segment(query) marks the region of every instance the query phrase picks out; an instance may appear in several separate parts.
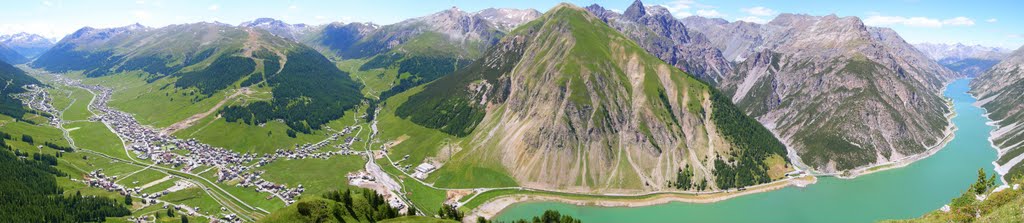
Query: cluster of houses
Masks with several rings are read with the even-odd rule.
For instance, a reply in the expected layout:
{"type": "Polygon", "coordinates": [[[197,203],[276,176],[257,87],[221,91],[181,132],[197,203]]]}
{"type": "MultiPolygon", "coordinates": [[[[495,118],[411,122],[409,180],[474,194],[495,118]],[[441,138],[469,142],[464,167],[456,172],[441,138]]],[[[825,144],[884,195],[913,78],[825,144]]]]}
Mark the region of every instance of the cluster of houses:
{"type": "MultiPolygon", "coordinates": [[[[22,87],[27,91],[13,96],[17,99],[20,99],[24,105],[32,109],[50,114],[59,114],[59,111],[52,106],[51,99],[48,94],[49,93],[42,88],[34,84],[30,84],[22,87]]],[[[60,118],[55,115],[51,115],[48,120],[51,125],[58,126],[60,125],[60,118]]]]}
{"type": "MultiPolygon", "coordinates": [[[[259,155],[248,153],[240,153],[202,143],[194,139],[179,139],[172,136],[162,134],[158,131],[138,123],[132,115],[112,108],[107,105],[113,93],[111,89],[97,85],[87,85],[75,80],[55,75],[56,80],[66,85],[79,87],[93,92],[96,96],[89,106],[97,115],[90,118],[90,120],[104,123],[127,144],[127,149],[133,152],[138,159],[151,160],[158,164],[173,166],[184,172],[191,172],[203,166],[210,166],[202,171],[216,170],[218,182],[238,180],[236,186],[248,188],[253,188],[257,191],[271,193],[270,199],[276,197],[288,204],[295,203],[295,198],[305,191],[301,184],[294,188],[262,179],[263,172],[254,169],[268,164],[280,158],[291,159],[328,159],[335,155],[362,155],[362,152],[349,151],[348,146],[359,139],[347,137],[341,149],[336,151],[321,151],[325,146],[352,132],[357,127],[347,127],[320,142],[298,145],[292,150],[277,149],[274,153],[259,155]]],[[[28,86],[29,93],[22,95],[22,101],[34,109],[54,114],[60,114],[52,106],[45,90],[37,86],[28,86]]],[[[120,190],[126,193],[139,192],[119,187],[98,171],[95,176],[90,176],[90,185],[112,190],[120,190]]],[[[60,117],[53,117],[51,124],[60,125],[60,117]]],[[[161,195],[145,195],[159,197],[161,195]]]]}

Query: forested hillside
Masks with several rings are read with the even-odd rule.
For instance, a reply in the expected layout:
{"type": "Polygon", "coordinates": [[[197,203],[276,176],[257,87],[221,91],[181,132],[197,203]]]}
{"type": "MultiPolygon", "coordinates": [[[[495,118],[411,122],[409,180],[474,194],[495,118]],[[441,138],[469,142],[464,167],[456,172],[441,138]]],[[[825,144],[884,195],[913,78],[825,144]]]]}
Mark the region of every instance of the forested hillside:
{"type": "Polygon", "coordinates": [[[24,92],[22,86],[32,84],[41,85],[41,83],[33,77],[29,76],[23,71],[7,63],[0,61],[0,84],[5,85],[0,90],[0,114],[6,115],[11,117],[20,118],[24,115],[26,111],[23,107],[22,102],[12,97],[15,94],[24,92]]]}
{"type": "Polygon", "coordinates": [[[12,151],[5,141],[10,140],[11,135],[3,133],[0,141],[0,164],[0,222],[102,222],[107,217],[117,217],[129,215],[130,211],[115,200],[103,197],[84,197],[80,194],[66,196],[57,184],[55,177],[67,177],[64,173],[56,169],[57,158],[51,155],[35,153],[31,155],[17,151],[12,151]]]}
{"type": "Polygon", "coordinates": [[[244,28],[216,23],[197,23],[193,24],[174,25],[157,29],[135,26],[106,29],[84,28],[64,39],[34,62],[33,66],[55,72],[81,72],[88,77],[96,77],[140,71],[148,83],[164,83],[160,79],[167,79],[173,83],[174,91],[166,92],[167,86],[157,86],[166,96],[174,93],[189,97],[194,104],[228,90],[256,88],[271,91],[272,98],[237,104],[227,107],[220,112],[229,122],[242,122],[253,125],[263,124],[273,120],[283,120],[291,130],[306,133],[322,128],[323,124],[339,118],[348,110],[356,106],[362,100],[361,85],[351,79],[348,73],[339,70],[330,61],[313,49],[255,28],[244,28]]]}

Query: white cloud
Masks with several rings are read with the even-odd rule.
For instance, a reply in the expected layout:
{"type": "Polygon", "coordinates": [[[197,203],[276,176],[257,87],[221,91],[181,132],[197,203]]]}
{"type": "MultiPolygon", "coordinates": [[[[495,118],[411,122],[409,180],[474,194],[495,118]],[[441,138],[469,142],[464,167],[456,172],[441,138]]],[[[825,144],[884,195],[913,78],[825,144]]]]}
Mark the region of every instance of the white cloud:
{"type": "Polygon", "coordinates": [[[1011,34],[1006,37],[1013,38],[1024,38],[1024,34],[1011,34]]]}
{"type": "Polygon", "coordinates": [[[220,6],[216,4],[215,4],[208,6],[208,10],[213,11],[218,11],[220,8],[220,6]]]}
{"type": "Polygon", "coordinates": [[[664,4],[659,6],[665,7],[674,17],[680,18],[686,17],[694,15],[690,10],[693,9],[699,9],[696,14],[700,16],[701,10],[708,14],[708,10],[713,11],[714,6],[702,4],[697,2],[693,0],[675,0],[664,4]]]}
{"type": "Polygon", "coordinates": [[[943,24],[947,25],[958,26],[971,26],[975,25],[975,21],[971,19],[966,17],[960,16],[961,17],[957,17],[949,19],[943,20],[943,24]]]}
{"type": "Polygon", "coordinates": [[[894,16],[872,15],[865,19],[864,18],[864,23],[871,26],[882,26],[901,25],[913,27],[940,28],[944,26],[972,26],[976,23],[974,20],[963,16],[942,20],[933,18],[921,17],[910,17],[894,16]]]}
{"type": "Polygon", "coordinates": [[[670,11],[673,15],[679,16],[681,16],[677,14],[690,14],[688,11],[695,2],[692,0],[674,0],[663,5],[661,5],[670,11]]]}
{"type": "Polygon", "coordinates": [[[702,10],[697,10],[696,15],[703,17],[714,18],[718,18],[725,17],[726,15],[721,13],[716,10],[710,9],[706,9],[708,10],[700,9],[702,10]]]}
{"type": "Polygon", "coordinates": [[[137,4],[145,4],[146,2],[142,0],[138,0],[134,2],[137,4]]]}
{"type": "Polygon", "coordinates": [[[756,7],[750,8],[744,8],[741,10],[753,16],[768,16],[776,14],[776,12],[772,9],[760,6],[756,7]]]}
{"type": "Polygon", "coordinates": [[[290,5],[288,8],[293,10],[298,8],[298,6],[296,5],[290,5]]]}
{"type": "Polygon", "coordinates": [[[137,11],[132,11],[132,16],[139,20],[150,20],[148,19],[152,18],[152,14],[147,11],[139,10],[135,10],[137,11]]]}
{"type": "Polygon", "coordinates": [[[987,19],[986,22],[990,23],[994,23],[998,21],[998,19],[994,18],[989,18],[991,19],[987,19]]]}
{"type": "Polygon", "coordinates": [[[53,6],[53,3],[49,1],[44,1],[41,3],[45,6],[53,6]]]}
{"type": "Polygon", "coordinates": [[[748,17],[737,18],[737,21],[742,21],[754,23],[763,24],[769,22],[765,19],[760,17],[752,16],[746,16],[748,17]]]}

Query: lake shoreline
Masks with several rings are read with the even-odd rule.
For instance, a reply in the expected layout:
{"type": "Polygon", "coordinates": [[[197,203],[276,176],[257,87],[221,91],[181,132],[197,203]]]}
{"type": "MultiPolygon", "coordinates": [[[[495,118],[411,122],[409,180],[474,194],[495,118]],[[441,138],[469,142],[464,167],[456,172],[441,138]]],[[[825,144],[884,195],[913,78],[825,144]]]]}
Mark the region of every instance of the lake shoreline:
{"type": "MultiPolygon", "coordinates": [[[[518,194],[502,196],[489,200],[478,206],[465,216],[465,221],[474,220],[478,217],[483,217],[489,219],[498,216],[510,206],[521,203],[534,202],[558,202],[567,204],[606,207],[640,207],[664,204],[675,202],[692,203],[713,203],[747,195],[772,191],[792,186],[803,187],[817,183],[817,177],[808,175],[798,177],[788,178],[767,183],[747,187],[743,190],[722,191],[711,193],[697,194],[682,192],[656,192],[650,197],[633,199],[609,200],[597,200],[598,198],[575,198],[551,194],[518,194]]],[[[634,196],[646,196],[644,195],[593,195],[597,196],[606,196],[610,198],[620,198],[634,196]]]]}
{"type": "MultiPolygon", "coordinates": [[[[888,170],[899,169],[930,157],[947,147],[956,137],[956,131],[960,129],[952,120],[959,115],[955,106],[956,102],[952,96],[943,95],[947,102],[948,112],[944,115],[947,120],[947,124],[939,141],[928,147],[924,152],[882,163],[861,167],[854,170],[838,173],[823,174],[810,172],[801,178],[813,179],[802,184],[793,183],[795,178],[786,179],[749,187],[744,191],[725,192],[708,196],[668,194],[645,198],[640,198],[629,200],[615,200],[611,201],[582,198],[572,198],[555,195],[531,195],[525,194],[501,196],[485,202],[472,210],[467,215],[474,219],[478,216],[489,218],[500,216],[513,205],[532,202],[555,202],[581,206],[612,207],[639,207],[657,205],[675,202],[692,203],[713,203],[741,196],[772,191],[788,187],[792,185],[801,187],[816,183],[818,176],[847,180],[888,170]]],[[[948,88],[955,80],[943,87],[943,92],[947,92],[948,88]]]]}

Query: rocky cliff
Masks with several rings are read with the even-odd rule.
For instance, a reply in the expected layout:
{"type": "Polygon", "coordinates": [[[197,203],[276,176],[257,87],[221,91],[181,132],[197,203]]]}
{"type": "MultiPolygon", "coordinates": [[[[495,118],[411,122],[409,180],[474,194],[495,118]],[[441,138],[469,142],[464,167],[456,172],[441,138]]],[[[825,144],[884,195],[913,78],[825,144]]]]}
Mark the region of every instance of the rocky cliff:
{"type": "Polygon", "coordinates": [[[661,6],[644,6],[642,2],[637,0],[622,14],[608,10],[596,4],[587,7],[586,9],[640,45],[650,53],[684,71],[712,84],[717,84],[726,76],[732,73],[732,63],[724,58],[720,50],[716,48],[700,33],[691,31],[665,8],[661,6]]]}
{"type": "Polygon", "coordinates": [[[682,20],[688,27],[703,34],[727,57],[737,63],[734,73],[721,82],[720,88],[732,96],[732,100],[775,132],[799,155],[803,163],[822,172],[837,172],[885,162],[920,153],[940,142],[948,123],[945,116],[950,111],[940,93],[945,83],[960,76],[944,68],[904,41],[891,29],[865,26],[857,17],[817,16],[783,14],[766,24],[760,24],[693,17],[682,20]]]}

